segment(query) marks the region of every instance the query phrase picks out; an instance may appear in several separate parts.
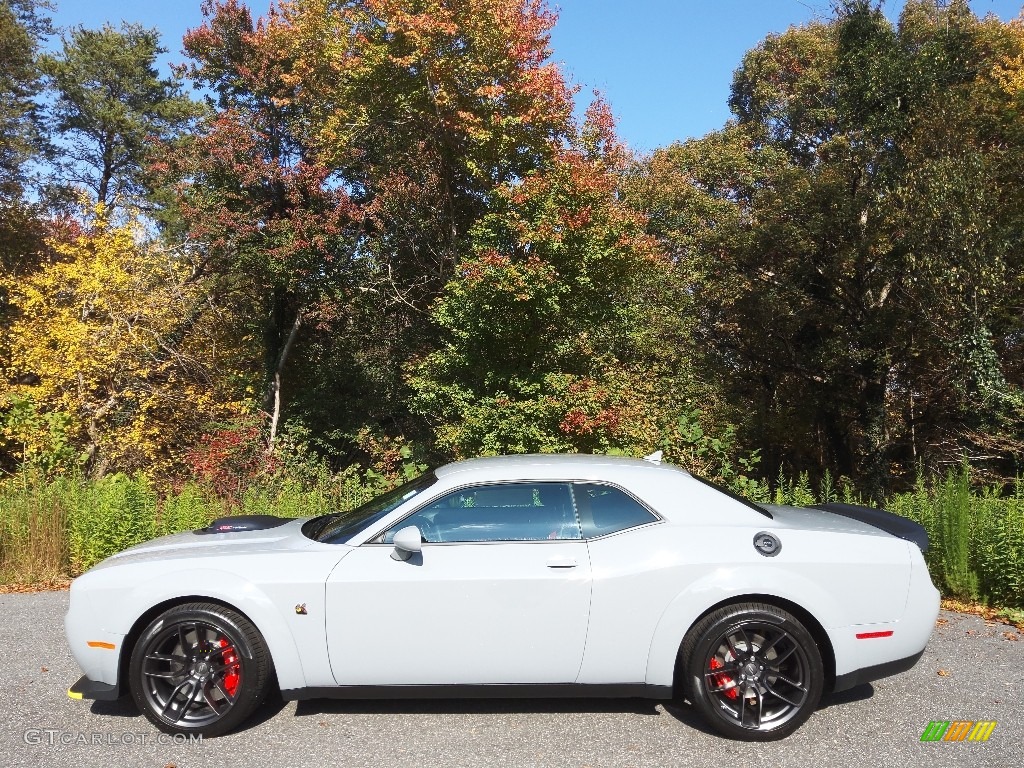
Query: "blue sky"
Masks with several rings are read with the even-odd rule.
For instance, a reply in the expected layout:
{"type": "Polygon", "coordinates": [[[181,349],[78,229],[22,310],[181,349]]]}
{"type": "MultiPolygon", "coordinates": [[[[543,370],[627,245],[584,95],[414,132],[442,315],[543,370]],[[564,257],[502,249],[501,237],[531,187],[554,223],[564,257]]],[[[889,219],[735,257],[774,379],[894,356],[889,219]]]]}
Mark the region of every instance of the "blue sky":
{"type": "MultiPolygon", "coordinates": [[[[555,60],[560,62],[575,83],[581,85],[581,101],[589,100],[590,90],[598,88],[607,96],[619,121],[619,133],[632,148],[643,152],[720,127],[729,116],[727,101],[732,74],[745,52],[768,34],[781,32],[792,25],[831,15],[828,0],[564,0],[552,4],[560,9],[560,19],[552,37],[555,60]]],[[[117,25],[123,20],[160,29],[171,61],[181,61],[180,42],[185,30],[201,23],[200,0],[146,0],[131,5],[120,0],[58,0],[53,22],[61,26],[80,24],[96,28],[107,20],[117,25]]],[[[981,15],[991,12],[1005,20],[1019,16],[1022,0],[973,0],[972,7],[981,15]]],[[[885,7],[891,17],[897,16],[903,0],[890,0],[885,7]]],[[[250,0],[255,15],[267,8],[267,0],[250,0]]]]}

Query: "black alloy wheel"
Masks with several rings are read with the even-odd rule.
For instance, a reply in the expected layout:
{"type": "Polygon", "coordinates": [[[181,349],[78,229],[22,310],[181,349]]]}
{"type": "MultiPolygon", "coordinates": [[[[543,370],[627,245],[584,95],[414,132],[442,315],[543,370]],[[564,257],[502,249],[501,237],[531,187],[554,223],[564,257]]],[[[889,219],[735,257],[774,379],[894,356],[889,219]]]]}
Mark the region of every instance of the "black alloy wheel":
{"type": "Polygon", "coordinates": [[[171,608],[148,625],[134,646],[129,667],[130,688],[135,702],[148,719],[165,732],[215,736],[228,732],[249,716],[265,696],[271,675],[270,657],[262,637],[249,620],[235,611],[213,603],[190,603],[171,608]]]}
{"type": "Polygon", "coordinates": [[[796,730],[815,710],[821,698],[824,680],[824,670],[820,652],[812,636],[792,614],[769,604],[746,603],[723,607],[703,618],[688,634],[681,650],[690,700],[716,730],[733,738],[752,741],[779,740],[796,730]]]}

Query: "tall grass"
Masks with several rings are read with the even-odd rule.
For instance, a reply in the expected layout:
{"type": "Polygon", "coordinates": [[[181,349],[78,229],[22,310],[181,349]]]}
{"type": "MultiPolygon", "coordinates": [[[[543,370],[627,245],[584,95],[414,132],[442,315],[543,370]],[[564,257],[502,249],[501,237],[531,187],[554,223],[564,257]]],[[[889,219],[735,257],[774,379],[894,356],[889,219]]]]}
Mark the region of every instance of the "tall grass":
{"type": "Polygon", "coordinates": [[[76,502],[69,511],[69,536],[70,564],[72,572],[80,572],[113,553],[156,537],[158,497],[145,477],[132,478],[121,474],[114,474],[89,483],[83,483],[78,490],[76,502]]]}
{"type": "Polygon", "coordinates": [[[202,528],[218,517],[241,514],[261,514],[295,517],[315,516],[335,510],[352,509],[400,481],[370,472],[347,471],[334,477],[317,478],[312,484],[284,476],[246,489],[239,499],[231,501],[216,495],[209,487],[192,482],[172,491],[158,492],[146,477],[115,474],[91,481],[80,478],[43,479],[40,475],[26,472],[0,482],[0,584],[46,583],[77,575],[112,554],[156,537],[202,528]]]}
{"type": "Polygon", "coordinates": [[[0,584],[45,583],[77,575],[112,554],[155,537],[202,528],[218,517],[240,514],[269,514],[290,517],[316,516],[334,510],[349,510],[389,488],[399,480],[370,472],[364,474],[354,469],[335,476],[316,477],[313,482],[282,476],[247,489],[239,499],[231,501],[217,496],[210,488],[190,481],[176,490],[158,491],[145,476],[110,475],[94,480],[66,477],[47,480],[37,473],[24,472],[0,482],[0,584]]]}
{"type": "MultiPolygon", "coordinates": [[[[159,491],[143,476],[111,475],[98,480],[63,478],[48,480],[29,472],[0,482],[0,583],[41,583],[76,575],[115,552],[154,537],[201,528],[217,517],[232,514],[272,514],[290,517],[313,516],[337,509],[350,509],[387,488],[379,479],[352,471],[311,483],[285,477],[247,490],[238,501],[228,502],[203,486],[191,482],[174,491],[159,491]]],[[[935,584],[948,596],[1024,609],[1024,483],[1018,483],[1015,495],[1005,496],[996,489],[972,490],[967,467],[931,482],[920,480],[912,491],[890,497],[886,508],[923,524],[932,542],[926,557],[935,584]]],[[[804,474],[793,481],[780,477],[773,487],[752,482],[746,492],[758,501],[802,505],[825,501],[862,502],[849,483],[828,478],[815,490],[804,474]]]]}
{"type": "Polygon", "coordinates": [[[913,492],[894,496],[889,503],[890,510],[921,523],[928,532],[931,544],[926,558],[935,583],[947,596],[1011,607],[1024,607],[1024,483],[1018,481],[1013,496],[1004,496],[995,487],[972,493],[968,469],[964,468],[930,484],[919,480],[913,492]]]}
{"type": "Polygon", "coordinates": [[[62,579],[68,572],[69,556],[67,534],[69,511],[73,507],[74,483],[59,480],[51,483],[44,483],[38,475],[26,473],[0,486],[0,583],[42,583],[62,579]]]}
{"type": "Polygon", "coordinates": [[[161,536],[189,530],[196,530],[207,526],[212,520],[229,514],[229,508],[208,489],[196,483],[187,483],[177,492],[164,495],[160,500],[155,512],[154,527],[156,535],[161,536]]]}

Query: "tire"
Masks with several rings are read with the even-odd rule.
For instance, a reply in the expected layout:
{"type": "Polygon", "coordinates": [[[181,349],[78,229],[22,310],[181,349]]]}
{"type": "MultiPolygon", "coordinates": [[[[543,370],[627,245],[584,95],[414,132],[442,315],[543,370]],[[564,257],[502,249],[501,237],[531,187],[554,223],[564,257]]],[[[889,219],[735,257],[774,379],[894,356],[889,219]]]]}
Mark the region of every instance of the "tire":
{"type": "Polygon", "coordinates": [[[219,736],[232,730],[249,717],[266,695],[272,678],[272,663],[263,638],[249,620],[234,610],[214,603],[189,603],[170,608],[150,623],[134,645],[129,666],[129,688],[139,709],[156,727],[167,733],[197,734],[207,737],[219,736]]]}
{"type": "Polygon", "coordinates": [[[769,741],[784,738],[802,725],[816,709],[822,695],[825,674],[820,651],[815,640],[799,620],[785,610],[764,603],[743,603],[723,607],[705,616],[687,634],[680,651],[680,663],[685,671],[685,685],[688,698],[715,730],[731,738],[748,741],[769,741]]]}

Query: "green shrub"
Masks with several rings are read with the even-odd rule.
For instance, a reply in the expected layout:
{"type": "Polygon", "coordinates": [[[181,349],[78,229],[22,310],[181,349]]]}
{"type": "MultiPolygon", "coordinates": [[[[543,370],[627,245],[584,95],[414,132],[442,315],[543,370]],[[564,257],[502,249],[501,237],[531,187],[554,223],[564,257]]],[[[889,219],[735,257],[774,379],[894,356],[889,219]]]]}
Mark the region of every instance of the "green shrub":
{"type": "Polygon", "coordinates": [[[969,469],[965,466],[959,474],[949,473],[945,479],[935,487],[933,498],[934,511],[939,521],[937,528],[939,535],[936,549],[942,560],[943,579],[949,593],[957,597],[974,600],[978,598],[978,577],[972,568],[971,545],[978,542],[973,538],[974,508],[970,485],[969,469]]]}
{"type": "Polygon", "coordinates": [[[1001,499],[990,493],[975,500],[974,550],[972,560],[982,598],[989,603],[1008,606],[1024,606],[1024,498],[1018,495],[1008,499],[1001,499]]]}
{"type": "Polygon", "coordinates": [[[887,503],[888,510],[922,523],[929,535],[930,547],[926,557],[933,580],[946,596],[1010,607],[1024,607],[1024,484],[1018,479],[1015,495],[1006,498],[999,487],[972,492],[969,480],[969,468],[965,466],[958,471],[930,484],[920,478],[912,491],[892,496],[887,503]]]}
{"type": "Polygon", "coordinates": [[[155,527],[156,535],[161,536],[205,527],[214,519],[228,514],[228,507],[208,489],[196,483],[187,483],[175,493],[168,493],[160,501],[155,527]]]}
{"type": "MultiPolygon", "coordinates": [[[[349,510],[421,471],[421,466],[409,461],[389,475],[353,466],[333,476],[326,472],[298,474],[283,473],[248,488],[237,501],[225,500],[203,484],[187,483],[175,491],[158,492],[147,478],[112,475],[94,481],[71,476],[48,479],[37,470],[28,470],[0,482],[0,583],[40,583],[80,573],[105,557],[153,537],[201,528],[217,517],[233,514],[270,514],[292,517],[314,516],[335,510],[349,510]]],[[[923,524],[932,542],[926,557],[934,582],[948,596],[991,603],[1009,610],[1024,608],[1024,482],[1018,481],[1015,496],[1005,497],[998,488],[972,492],[967,466],[931,483],[921,479],[911,491],[889,497],[885,508],[923,524]]],[[[804,473],[794,482],[780,475],[772,490],[768,483],[738,474],[729,485],[755,501],[802,505],[838,499],[848,503],[864,503],[846,478],[824,477],[816,494],[804,473]]]]}
{"type": "Polygon", "coordinates": [[[120,474],[115,474],[83,484],[78,503],[71,510],[69,531],[71,566],[75,572],[81,572],[103,559],[126,548],[155,537],[157,533],[156,519],[157,497],[148,480],[144,476],[130,477],[120,474]]]}

